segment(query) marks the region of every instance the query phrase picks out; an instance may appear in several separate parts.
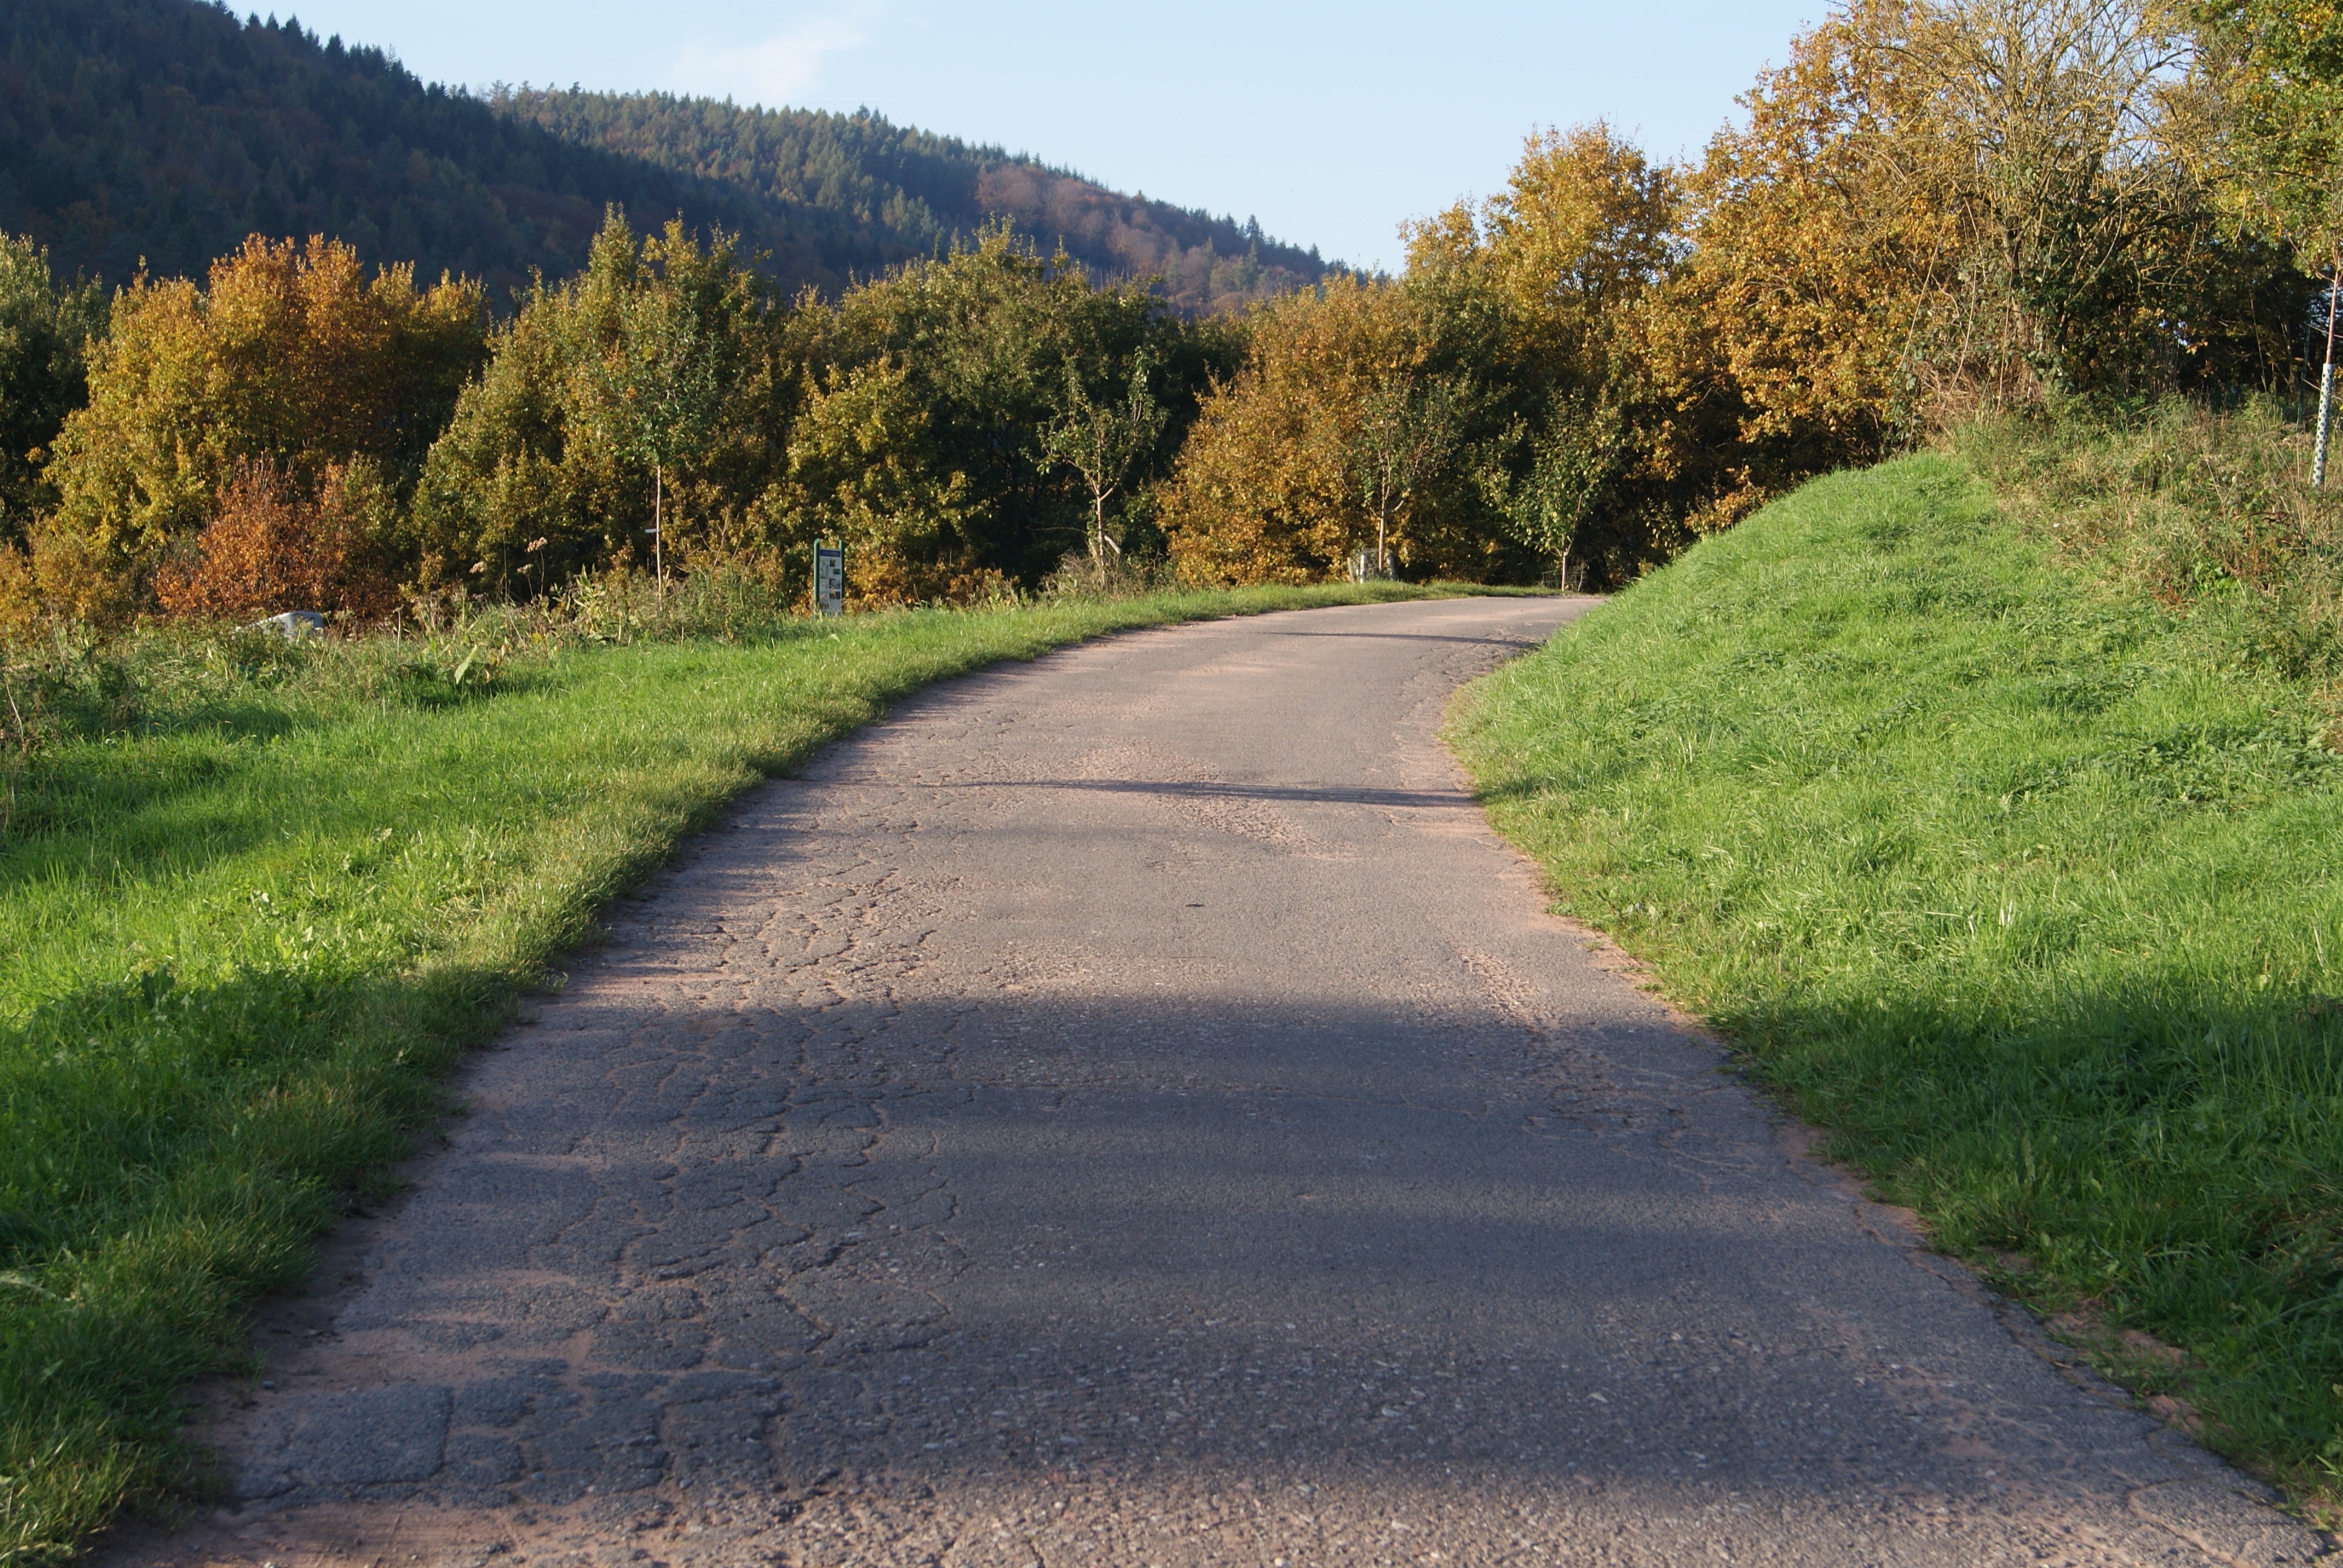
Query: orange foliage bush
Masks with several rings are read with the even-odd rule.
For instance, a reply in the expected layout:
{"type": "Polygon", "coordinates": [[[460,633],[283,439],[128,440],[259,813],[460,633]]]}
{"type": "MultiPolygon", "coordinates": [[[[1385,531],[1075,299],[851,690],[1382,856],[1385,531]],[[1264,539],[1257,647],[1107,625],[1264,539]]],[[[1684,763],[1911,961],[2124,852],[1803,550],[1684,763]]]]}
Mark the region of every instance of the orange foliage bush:
{"type": "Polygon", "coordinates": [[[192,558],[166,563],[156,575],[156,596],[166,611],[177,616],[248,620],[295,608],[345,613],[368,618],[387,613],[398,602],[395,586],[376,557],[372,525],[380,490],[377,479],[361,465],[337,466],[329,469],[317,499],[311,500],[271,463],[255,462],[240,466],[218,494],[215,517],[197,537],[192,558]]]}
{"type": "Polygon", "coordinates": [[[254,462],[269,462],[303,493],[317,495],[333,466],[363,460],[383,474],[414,474],[484,350],[486,317],[480,287],[458,279],[418,289],[408,266],[367,270],[351,246],[316,236],[299,245],[256,237],[212,266],[207,283],[136,277],[114,300],[108,335],[91,347],[88,404],[69,415],[54,443],[45,477],[59,490],[58,508],[35,528],[35,567],[45,599],[74,615],[113,621],[144,608],[143,588],[217,515],[219,500],[254,462]]]}

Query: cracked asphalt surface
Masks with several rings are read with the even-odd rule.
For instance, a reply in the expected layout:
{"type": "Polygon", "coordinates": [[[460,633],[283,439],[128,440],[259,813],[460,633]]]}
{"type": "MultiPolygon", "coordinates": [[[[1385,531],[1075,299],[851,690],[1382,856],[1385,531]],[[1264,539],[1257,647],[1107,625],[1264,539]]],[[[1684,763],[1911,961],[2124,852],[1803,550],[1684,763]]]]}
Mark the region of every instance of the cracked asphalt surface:
{"type": "Polygon", "coordinates": [[[611,919],[609,940],[463,1077],[468,1107],[399,1209],[346,1237],[352,1282],[263,1321],[267,1384],[220,1399],[208,1436],[230,1466],[232,1503],[183,1533],[126,1534],[100,1560],[126,1563],[1230,1564],[1471,1563],[2185,1564],[2307,1562],[2325,1546],[2245,1480],[2079,1371],[1790,1137],[1704,1040],[1544,907],[1531,870],[1490,832],[1436,733],[1451,692],[1586,607],[1587,600],[1472,599],[1310,611],[1130,634],[942,686],[758,792],[611,919]]]}

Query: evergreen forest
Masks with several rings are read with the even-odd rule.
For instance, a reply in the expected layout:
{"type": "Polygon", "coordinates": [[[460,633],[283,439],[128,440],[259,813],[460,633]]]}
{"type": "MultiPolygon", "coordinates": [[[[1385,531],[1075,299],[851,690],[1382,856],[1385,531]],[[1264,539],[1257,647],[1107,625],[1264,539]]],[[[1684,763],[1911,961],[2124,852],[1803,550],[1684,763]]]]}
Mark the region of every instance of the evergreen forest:
{"type": "Polygon", "coordinates": [[[369,257],[409,263],[427,280],[449,271],[482,280],[497,309],[536,272],[562,276],[580,267],[607,206],[736,235],[786,294],[810,285],[830,293],[1009,219],[1106,276],[1163,276],[1182,309],[1224,307],[1316,281],[1325,267],[1315,255],[1265,239],[1257,227],[1116,194],[1029,159],[895,126],[877,116],[750,109],[701,100],[491,88],[479,94],[423,84],[383,50],[317,38],[294,19],[246,17],[194,0],[17,0],[0,11],[0,230],[34,238],[65,276],[196,276],[252,233],[337,238],[369,257]]]}

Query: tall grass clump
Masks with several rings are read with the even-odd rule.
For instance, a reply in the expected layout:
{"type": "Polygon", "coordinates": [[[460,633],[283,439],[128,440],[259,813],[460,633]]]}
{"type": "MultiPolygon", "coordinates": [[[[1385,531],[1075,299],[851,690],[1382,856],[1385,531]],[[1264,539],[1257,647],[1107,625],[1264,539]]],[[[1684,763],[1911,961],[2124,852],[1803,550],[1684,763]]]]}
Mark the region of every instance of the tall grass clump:
{"type": "Polygon", "coordinates": [[[2178,1393],[2204,1413],[2211,1440],[2328,1504],[2343,1493],[2343,782],[2320,699],[2296,673],[2328,667],[2262,629],[2318,626],[2320,598],[2261,573],[2255,540],[2319,560],[2324,510],[2297,506],[2236,426],[2174,418],[2033,457],[2004,446],[1979,465],[2022,477],[2014,520],[1966,462],[1931,454],[1817,481],[1689,553],[1473,689],[1454,732],[1501,829],[1540,859],[1560,908],[1609,931],[1736,1040],[1748,1063],[1952,1251],[1978,1261],[2032,1302],[2178,1346],[2185,1362],[2106,1348],[2111,1368],[2146,1393],[2178,1393]],[[2177,597],[2134,588],[2194,558],[2237,563],[2227,579],[2177,597]],[[2061,559],[2069,530],[2118,572],[2061,559]]]}
{"type": "Polygon", "coordinates": [[[2204,636],[2226,642],[2234,657],[2265,664],[2288,678],[2326,685],[2343,677],[2343,492],[2311,488],[2312,435],[2272,400],[2257,397],[2227,411],[2183,399],[2165,400],[2133,417],[2112,418],[2086,408],[2054,406],[2006,416],[1957,431],[1953,446],[1991,482],[2010,515],[2030,532],[2153,598],[2161,607],[2204,621],[2204,636]]]}
{"type": "Polygon", "coordinates": [[[559,608],[438,606],[416,634],[290,643],[266,634],[167,626],[99,643],[61,633],[0,657],[8,698],[0,704],[0,1563],[61,1559],[129,1497],[163,1495],[184,1475],[176,1427],[187,1380],[238,1363],[242,1316],[257,1295],[301,1279],[309,1242],[441,1108],[440,1076],[594,928],[596,910],[734,797],[931,680],[1120,628],[1232,613],[1424,595],[1395,585],[1061,599],[981,610],[927,608],[820,622],[770,612],[750,586],[686,580],[666,589],[611,580],[559,608]]]}

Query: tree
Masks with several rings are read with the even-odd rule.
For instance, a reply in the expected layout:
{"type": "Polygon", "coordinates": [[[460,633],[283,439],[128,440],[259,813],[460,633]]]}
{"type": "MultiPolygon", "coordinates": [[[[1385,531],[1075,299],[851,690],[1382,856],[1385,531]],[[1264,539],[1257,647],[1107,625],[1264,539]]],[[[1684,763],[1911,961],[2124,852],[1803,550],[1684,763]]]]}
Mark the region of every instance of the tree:
{"type": "Polygon", "coordinates": [[[1390,540],[1394,524],[1404,518],[1427,477],[1454,449],[1468,393],[1454,381],[1445,378],[1422,379],[1412,368],[1386,371],[1369,387],[1361,401],[1356,424],[1344,457],[1363,507],[1374,522],[1376,576],[1392,576],[1390,540]]]}
{"type": "MultiPolygon", "coordinates": [[[[1046,437],[1069,419],[1068,367],[1076,367],[1086,397],[1098,408],[1120,404],[1139,356],[1146,356],[1148,393],[1164,419],[1151,452],[1133,456],[1131,477],[1175,451],[1213,374],[1232,374],[1242,354],[1242,329],[1230,320],[1182,321],[1145,283],[1099,283],[1063,252],[1044,255],[1004,226],[993,226],[965,246],[852,289],[833,307],[801,300],[789,323],[790,351],[820,375],[884,361],[901,367],[906,397],[928,415],[923,449],[933,456],[939,483],[960,475],[971,507],[966,517],[980,569],[1033,582],[1059,568],[1072,539],[1088,540],[1099,508],[1084,480],[1052,454],[1046,437]]],[[[1126,503],[1120,520],[1126,548],[1142,517],[1126,503]]]]}
{"type": "Polygon", "coordinates": [[[216,512],[221,489],[246,462],[266,459],[292,487],[314,496],[329,466],[368,457],[402,498],[485,347],[486,309],[478,286],[455,278],[418,290],[409,267],[386,266],[369,276],[353,247],[317,236],[300,244],[255,237],[214,265],[206,282],[136,278],[114,299],[107,333],[88,354],[89,402],[67,417],[44,474],[60,500],[34,533],[34,562],[55,608],[103,620],[145,608],[156,567],[199,533],[216,512]]]}
{"type": "Polygon", "coordinates": [[[1979,368],[2006,382],[2018,369],[2050,389],[2120,387],[2157,375],[2173,347],[2167,330],[2192,249],[2185,235],[2207,211],[2174,145],[2173,94],[2187,76],[2194,47],[2177,7],[2164,0],[1946,0],[1914,6],[1894,45],[1906,51],[1920,97],[1892,146],[1893,189],[1949,216],[1955,248],[1952,297],[1962,338],[1995,357],[1979,368]]]}
{"type": "Polygon", "coordinates": [[[1247,357],[1241,367],[1207,395],[1160,500],[1172,559],[1182,579],[1198,584],[1315,582],[1340,574],[1356,545],[1363,512],[1350,457],[1363,399],[1379,373],[1421,370],[1424,349],[1421,315],[1400,287],[1339,275],[1320,294],[1292,296],[1260,308],[1248,317],[1247,357]]]}
{"type": "Polygon", "coordinates": [[[1529,451],[1526,472],[1518,477],[1501,461],[1485,466],[1479,476],[1481,487],[1505,530],[1534,553],[1554,563],[1558,587],[1570,588],[1572,547],[1614,490],[1630,447],[1630,435],[1619,409],[1598,398],[1580,397],[1558,404],[1539,429],[1517,423],[1508,434],[1507,445],[1521,444],[1529,451]]]}
{"type": "Polygon", "coordinates": [[[719,231],[704,254],[678,219],[642,244],[639,258],[624,218],[611,212],[588,268],[616,291],[602,319],[582,313],[580,324],[598,339],[578,345],[577,361],[586,395],[580,399],[587,420],[620,460],[648,465],[652,474],[655,568],[664,585],[664,503],[666,469],[696,457],[710,439],[734,381],[740,355],[735,320],[749,308],[750,284],[735,265],[731,240],[719,231]]]}
{"type": "Polygon", "coordinates": [[[2217,102],[2205,127],[2215,143],[2207,148],[2209,169],[2232,216],[2291,241],[2306,256],[2330,264],[2343,244],[2343,6],[2291,0],[2201,0],[2195,10],[2205,45],[2204,73],[2217,102]]]}
{"type": "Polygon", "coordinates": [[[394,584],[382,567],[378,548],[393,502],[368,458],[329,467],[315,499],[286,483],[273,463],[263,458],[242,463],[222,488],[216,514],[186,557],[167,561],[156,576],[156,597],[164,611],[176,615],[244,621],[291,609],[347,612],[361,618],[384,616],[398,604],[394,584]]]}
{"type": "Polygon", "coordinates": [[[931,417],[907,367],[891,358],[835,369],[811,381],[789,439],[789,475],[751,508],[769,546],[801,562],[810,583],[813,548],[820,538],[836,538],[850,552],[853,598],[862,604],[881,605],[970,597],[973,586],[990,580],[975,542],[986,508],[968,480],[935,446],[931,417]]]}
{"type": "Polygon", "coordinates": [[[538,281],[512,321],[494,335],[488,366],[465,390],[417,488],[412,546],[427,579],[479,572],[506,592],[525,555],[537,588],[638,558],[647,531],[657,567],[665,568],[669,497],[717,534],[736,531],[749,505],[786,471],[787,417],[801,367],[778,363],[781,313],[771,309],[766,283],[719,234],[705,247],[678,223],[639,241],[620,212],[608,212],[585,272],[557,286],[538,281]]]}
{"type": "Polygon", "coordinates": [[[2313,484],[2324,487],[2333,397],[2338,310],[2343,304],[2343,6],[2288,0],[2202,0],[2197,12],[2207,43],[2216,97],[2223,101],[2209,119],[2222,146],[2214,163],[2216,182],[2232,216],[2287,239],[2313,266],[2324,263],[2328,274],[2325,346],[2313,469],[2313,484]]]}
{"type": "Polygon", "coordinates": [[[1692,269],[1720,356],[1747,408],[1742,433],[1769,488],[1839,463],[1862,460],[1978,407],[2057,394],[2137,396],[2197,379],[2247,378],[2268,364],[2273,306],[2284,308],[2283,259],[2253,244],[2223,240],[2193,143],[2201,72],[2194,43],[2173,0],[1855,0],[1794,43],[1788,65],[1760,77],[1745,127],[1719,135],[1690,181],[1692,269]]]}
{"type": "Polygon", "coordinates": [[[1151,456],[1162,434],[1167,417],[1149,387],[1150,359],[1143,348],[1134,358],[1130,382],[1121,401],[1093,402],[1075,363],[1067,364],[1064,410],[1043,432],[1042,446],[1050,461],[1071,470],[1087,488],[1091,508],[1086,542],[1094,575],[1101,587],[1108,580],[1107,553],[1111,548],[1119,558],[1122,548],[1106,529],[1106,503],[1122,489],[1134,464],[1151,456]]]}
{"type": "MultiPolygon", "coordinates": [[[[1532,135],[1502,190],[1476,208],[1463,203],[1412,229],[1407,288],[1431,300],[1437,362],[1450,376],[1469,371],[1479,387],[1463,442],[1483,533],[1520,547],[1535,564],[1619,581],[1668,555],[1693,524],[1731,521],[1745,479],[1734,472],[1735,402],[1719,368],[1700,293],[1689,286],[1683,179],[1601,122],[1532,135]]],[[[1489,569],[1517,571],[1520,555],[1491,552],[1489,569]]]]}
{"type": "Polygon", "coordinates": [[[1211,375],[1234,369],[1242,339],[1229,322],[1182,322],[1141,285],[1098,286],[1062,256],[1043,257],[1003,227],[964,247],[857,286],[833,303],[809,295],[779,306],[722,242],[699,248],[676,230],[639,242],[615,214],[581,276],[533,288],[495,338],[488,367],[466,391],[417,489],[412,545],[427,577],[478,571],[500,588],[531,541],[541,583],[675,550],[695,567],[717,559],[774,574],[809,569],[817,519],[853,531],[858,598],[942,598],[1055,569],[1070,539],[1114,517],[1038,437],[1065,417],[1067,366],[1080,367],[1090,398],[1125,386],[1143,356],[1145,391],[1161,418],[1151,449],[1131,453],[1121,488],[1176,445],[1211,375]],[[691,529],[666,527],[668,502],[691,529]],[[647,545],[640,512],[659,530],[647,545]]]}
{"type": "Polygon", "coordinates": [[[96,283],[81,283],[61,289],[55,286],[46,252],[28,239],[0,234],[0,548],[22,541],[35,508],[49,501],[40,479],[40,468],[66,415],[86,398],[85,351],[88,338],[103,332],[106,311],[104,292],[96,283]]]}
{"type": "Polygon", "coordinates": [[[1550,130],[1530,136],[1503,191],[1485,204],[1478,221],[1492,280],[1518,317],[1554,347],[1575,357],[1582,372],[1603,358],[1604,340],[1624,311],[1670,271],[1682,244],[1674,227],[1681,198],[1674,170],[1652,165],[1640,150],[1600,120],[1564,132],[1550,130]]]}

